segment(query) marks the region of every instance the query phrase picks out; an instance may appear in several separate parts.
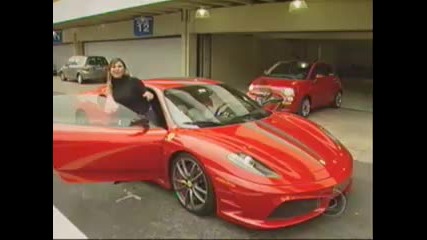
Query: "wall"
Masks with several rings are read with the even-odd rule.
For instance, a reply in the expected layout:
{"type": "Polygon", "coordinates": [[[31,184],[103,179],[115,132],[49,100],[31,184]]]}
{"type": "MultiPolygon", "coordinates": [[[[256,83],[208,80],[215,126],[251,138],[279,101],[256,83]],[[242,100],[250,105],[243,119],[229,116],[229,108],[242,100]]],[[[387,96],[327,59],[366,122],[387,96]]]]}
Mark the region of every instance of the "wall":
{"type": "Polygon", "coordinates": [[[371,77],[373,65],[372,56],[373,52],[372,45],[372,40],[368,40],[364,39],[360,40],[336,39],[325,40],[305,39],[298,40],[274,39],[263,39],[262,44],[264,51],[260,56],[266,55],[270,57],[263,57],[264,64],[280,57],[292,57],[297,56],[311,60],[318,59],[319,55],[319,46],[321,47],[320,56],[320,60],[333,64],[343,75],[348,76],[371,77]],[[279,51],[283,51],[280,46],[291,49],[291,51],[281,55],[279,51]]]}
{"type": "Polygon", "coordinates": [[[317,47],[321,44],[321,60],[334,64],[342,76],[353,77],[372,78],[373,63],[372,58],[373,51],[372,46],[372,40],[306,40],[305,43],[310,56],[316,56],[317,52],[317,47]]]}
{"type": "Polygon", "coordinates": [[[289,3],[276,3],[253,5],[249,5],[227,8],[211,9],[211,18],[199,20],[194,18],[194,12],[192,15],[191,27],[193,31],[199,33],[262,32],[290,32],[313,31],[372,31],[373,27],[373,15],[372,0],[313,0],[308,2],[310,8],[298,13],[289,13],[288,10],[289,3]]]}
{"type": "Polygon", "coordinates": [[[246,90],[249,83],[257,74],[258,70],[256,58],[257,48],[257,42],[252,36],[238,35],[212,35],[212,61],[211,66],[212,74],[212,78],[221,81],[228,83],[231,86],[246,90]]]}
{"type": "MultiPolygon", "coordinates": [[[[238,33],[259,32],[299,32],[322,31],[372,31],[373,28],[372,23],[373,18],[372,7],[372,0],[313,0],[309,2],[309,9],[303,11],[299,13],[289,13],[288,10],[289,3],[274,3],[250,5],[226,8],[211,9],[211,17],[207,19],[194,19],[194,11],[190,12],[190,18],[189,29],[190,33],[230,33],[234,32],[238,33]]],[[[64,42],[72,42],[75,34],[76,41],[90,41],[134,38],[133,34],[132,21],[124,21],[122,22],[79,28],[64,30],[64,42]]],[[[174,14],[164,15],[154,17],[154,36],[163,36],[178,35],[183,32],[183,25],[181,21],[181,16],[178,12],[174,14]]]]}
{"type": "Polygon", "coordinates": [[[265,70],[272,66],[272,65],[278,61],[288,60],[289,59],[298,56],[297,50],[294,45],[295,45],[293,41],[289,40],[273,39],[257,39],[257,44],[259,45],[257,54],[258,62],[257,61],[259,73],[261,73],[265,70]]]}
{"type": "Polygon", "coordinates": [[[339,63],[340,69],[343,73],[343,75],[347,75],[349,77],[356,76],[372,78],[373,64],[373,48],[372,41],[344,41],[340,43],[336,58],[339,63]]]}
{"type": "MultiPolygon", "coordinates": [[[[64,30],[63,36],[64,42],[73,42],[74,38],[78,41],[82,42],[87,41],[115,40],[122,39],[136,39],[133,33],[133,20],[129,21],[125,21],[114,23],[99,25],[77,28],[70,29],[64,30]]],[[[168,14],[170,15],[155,16],[154,18],[153,37],[157,37],[179,35],[182,33],[183,24],[181,22],[181,14],[168,14]]]]}

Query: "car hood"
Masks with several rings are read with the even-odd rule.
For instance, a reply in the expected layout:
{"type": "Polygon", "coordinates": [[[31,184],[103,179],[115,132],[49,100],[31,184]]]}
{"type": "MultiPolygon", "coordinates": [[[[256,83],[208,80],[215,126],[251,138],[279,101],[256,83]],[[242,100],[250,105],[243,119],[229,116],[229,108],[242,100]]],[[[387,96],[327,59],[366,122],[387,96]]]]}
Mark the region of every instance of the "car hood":
{"type": "Polygon", "coordinates": [[[296,88],[300,85],[305,83],[308,80],[300,80],[281,78],[276,78],[265,76],[258,78],[251,83],[252,86],[254,90],[259,89],[261,89],[266,87],[277,88],[281,88],[285,87],[296,88]]]}
{"type": "Polygon", "coordinates": [[[200,133],[199,139],[206,139],[210,142],[214,142],[226,148],[231,152],[242,152],[251,156],[266,165],[281,176],[284,183],[302,183],[310,181],[317,181],[331,177],[335,177],[349,169],[352,160],[347,150],[338,142],[332,139],[320,128],[311,122],[291,114],[281,113],[275,113],[266,119],[222,127],[196,130],[200,133]]]}

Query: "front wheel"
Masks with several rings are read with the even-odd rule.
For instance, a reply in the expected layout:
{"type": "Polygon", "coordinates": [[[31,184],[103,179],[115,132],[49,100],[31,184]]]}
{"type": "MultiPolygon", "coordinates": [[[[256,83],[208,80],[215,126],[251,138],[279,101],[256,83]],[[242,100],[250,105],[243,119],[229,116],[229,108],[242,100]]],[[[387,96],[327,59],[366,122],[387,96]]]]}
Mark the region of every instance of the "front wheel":
{"type": "Polygon", "coordinates": [[[303,117],[307,118],[309,115],[311,111],[311,103],[309,98],[307,97],[305,97],[301,102],[300,107],[298,113],[300,115],[303,117]]]}
{"type": "Polygon", "coordinates": [[[214,212],[215,202],[213,187],[208,175],[204,170],[200,162],[189,154],[179,154],[173,161],[171,167],[171,178],[173,189],[181,205],[187,210],[192,213],[201,216],[211,215],[214,212]]]}
{"type": "Polygon", "coordinates": [[[84,81],[82,76],[83,75],[79,74],[77,76],[77,81],[79,84],[83,84],[84,81]]]}

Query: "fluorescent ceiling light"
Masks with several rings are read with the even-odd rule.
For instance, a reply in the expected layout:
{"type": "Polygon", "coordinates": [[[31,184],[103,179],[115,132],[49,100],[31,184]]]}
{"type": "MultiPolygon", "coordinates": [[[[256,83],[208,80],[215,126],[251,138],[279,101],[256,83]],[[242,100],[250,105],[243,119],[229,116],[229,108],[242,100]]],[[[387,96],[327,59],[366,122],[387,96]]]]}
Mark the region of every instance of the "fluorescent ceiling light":
{"type": "Polygon", "coordinates": [[[195,15],[196,18],[209,18],[210,16],[210,14],[208,10],[202,7],[198,9],[197,8],[195,15]]]}
{"type": "Polygon", "coordinates": [[[290,3],[289,8],[289,12],[291,12],[302,9],[307,9],[308,7],[307,2],[306,4],[305,0],[294,0],[290,3]]]}

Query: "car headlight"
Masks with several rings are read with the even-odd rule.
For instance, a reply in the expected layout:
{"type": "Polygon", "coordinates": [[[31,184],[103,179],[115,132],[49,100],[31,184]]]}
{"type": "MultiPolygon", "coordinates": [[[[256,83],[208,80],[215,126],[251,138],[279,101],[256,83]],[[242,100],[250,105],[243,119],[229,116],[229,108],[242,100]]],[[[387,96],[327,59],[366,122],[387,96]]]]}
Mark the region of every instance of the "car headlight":
{"type": "Polygon", "coordinates": [[[284,88],[282,91],[282,93],[285,94],[283,95],[287,97],[291,97],[295,96],[295,92],[293,88],[284,88]]]}
{"type": "Polygon", "coordinates": [[[228,161],[229,160],[239,167],[240,167],[252,173],[262,176],[270,178],[279,178],[279,175],[277,174],[266,166],[248,155],[243,153],[232,153],[227,156],[228,161]]]}

